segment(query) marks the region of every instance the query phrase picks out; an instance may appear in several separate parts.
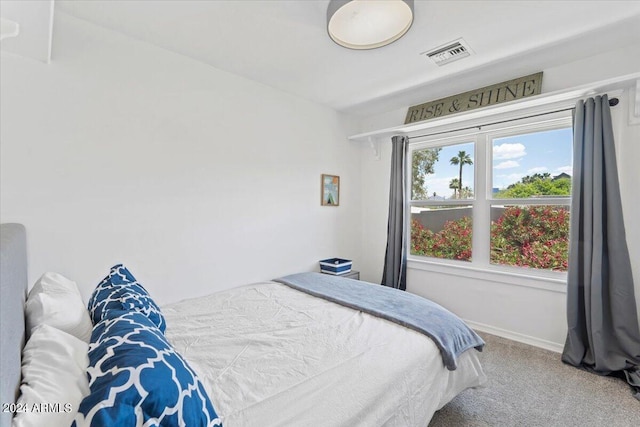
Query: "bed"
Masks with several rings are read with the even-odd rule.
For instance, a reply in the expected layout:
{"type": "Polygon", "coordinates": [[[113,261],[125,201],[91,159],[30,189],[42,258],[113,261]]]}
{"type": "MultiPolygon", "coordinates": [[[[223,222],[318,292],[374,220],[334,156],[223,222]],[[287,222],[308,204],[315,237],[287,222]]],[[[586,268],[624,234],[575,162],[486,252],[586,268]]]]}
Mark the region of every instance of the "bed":
{"type": "MultiPolygon", "coordinates": [[[[185,425],[264,426],[426,426],[434,413],[464,389],[481,385],[486,380],[477,356],[481,341],[470,341],[463,351],[447,355],[442,352],[448,338],[426,336],[419,326],[385,318],[385,313],[371,313],[371,307],[356,309],[330,296],[316,295],[317,289],[302,289],[296,281],[315,280],[313,276],[295,275],[273,281],[252,284],[198,298],[185,300],[160,307],[154,305],[147,291],[121,266],[115,266],[109,276],[111,285],[99,284],[89,303],[89,314],[95,322],[87,348],[90,389],[81,393],[80,413],[73,418],[75,425],[98,425],[105,420],[91,423],[85,403],[95,392],[97,366],[122,349],[120,336],[116,337],[119,344],[99,349],[104,336],[110,329],[133,324],[136,332],[144,331],[151,340],[162,340],[163,350],[156,354],[170,354],[188,369],[190,399],[181,410],[185,413],[197,412],[200,406],[212,414],[204,423],[187,421],[185,425]],[[98,295],[119,286],[131,293],[132,286],[141,288],[125,297],[106,299],[107,303],[95,303],[98,295]],[[107,309],[117,300],[130,309],[123,311],[107,309]],[[210,407],[199,399],[210,397],[210,407]],[[114,279],[125,284],[113,286],[114,279]],[[117,321],[108,317],[117,312],[117,321]]],[[[2,224],[2,403],[17,402],[21,367],[20,356],[25,340],[26,255],[24,241],[24,226],[2,224]]],[[[149,410],[143,409],[149,425],[179,425],[175,418],[178,409],[165,410],[157,422],[147,416],[149,410]]],[[[359,292],[372,285],[343,278],[320,277],[334,283],[349,283],[359,292]]],[[[11,425],[11,411],[2,411],[1,427],[11,425]]],[[[60,402],[56,416],[68,409],[60,402]]],[[[78,408],[73,407],[66,416],[73,417],[78,408]]],[[[32,347],[33,336],[26,343],[32,347]]],[[[78,343],[78,353],[84,352],[78,343]]],[[[318,288],[327,288],[326,282],[318,288]]]]}
{"type": "MultiPolygon", "coordinates": [[[[2,224],[0,235],[1,242],[0,251],[0,331],[1,335],[0,362],[1,375],[0,400],[2,404],[16,401],[21,379],[21,352],[24,345],[25,336],[24,306],[27,293],[27,266],[25,228],[19,224],[2,224]]],[[[0,427],[10,427],[12,414],[3,410],[0,414],[0,427]]]]}

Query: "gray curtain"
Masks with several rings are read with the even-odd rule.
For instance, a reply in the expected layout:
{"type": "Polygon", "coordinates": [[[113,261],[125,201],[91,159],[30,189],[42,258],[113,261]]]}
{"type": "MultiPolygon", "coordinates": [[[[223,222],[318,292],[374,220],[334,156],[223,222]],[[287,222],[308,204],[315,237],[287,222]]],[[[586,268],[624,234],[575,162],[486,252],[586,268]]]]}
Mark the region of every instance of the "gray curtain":
{"type": "Polygon", "coordinates": [[[406,238],[405,203],[407,172],[407,153],[409,138],[404,136],[393,136],[392,142],[391,177],[390,188],[387,243],[382,281],[382,285],[404,290],[406,289],[406,238]]]}
{"type": "Polygon", "coordinates": [[[612,127],[608,98],[604,95],[578,102],[575,110],[574,121],[574,158],[567,301],[568,333],[562,357],[563,362],[603,375],[624,375],[628,383],[632,386],[635,397],[640,399],[640,335],[630,260],[627,247],[622,213],[612,127]]]}

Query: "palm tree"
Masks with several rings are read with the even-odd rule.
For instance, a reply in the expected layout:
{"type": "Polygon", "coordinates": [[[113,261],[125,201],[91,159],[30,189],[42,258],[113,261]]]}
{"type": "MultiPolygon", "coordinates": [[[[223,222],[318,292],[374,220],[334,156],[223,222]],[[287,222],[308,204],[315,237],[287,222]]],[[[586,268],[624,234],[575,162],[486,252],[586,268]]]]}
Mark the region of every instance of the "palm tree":
{"type": "Polygon", "coordinates": [[[463,185],[462,178],[462,169],[465,164],[472,165],[473,162],[470,156],[463,150],[461,150],[456,157],[451,158],[450,163],[453,165],[459,165],[458,193],[458,197],[461,198],[463,185]]]}
{"type": "Polygon", "coordinates": [[[458,198],[457,193],[458,195],[457,191],[459,188],[459,180],[456,178],[451,179],[449,187],[449,188],[454,190],[453,199],[458,198]]]}

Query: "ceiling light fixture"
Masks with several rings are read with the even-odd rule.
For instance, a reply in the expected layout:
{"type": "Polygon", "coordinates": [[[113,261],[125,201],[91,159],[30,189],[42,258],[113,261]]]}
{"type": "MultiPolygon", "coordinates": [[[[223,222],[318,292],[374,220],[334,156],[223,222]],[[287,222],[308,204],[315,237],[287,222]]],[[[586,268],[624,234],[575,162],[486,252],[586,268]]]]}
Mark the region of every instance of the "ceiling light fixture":
{"type": "Polygon", "coordinates": [[[409,29],[413,22],[414,0],[331,0],[327,10],[327,30],[332,40],[341,46],[352,49],[373,49],[387,45],[401,38],[409,29]]]}

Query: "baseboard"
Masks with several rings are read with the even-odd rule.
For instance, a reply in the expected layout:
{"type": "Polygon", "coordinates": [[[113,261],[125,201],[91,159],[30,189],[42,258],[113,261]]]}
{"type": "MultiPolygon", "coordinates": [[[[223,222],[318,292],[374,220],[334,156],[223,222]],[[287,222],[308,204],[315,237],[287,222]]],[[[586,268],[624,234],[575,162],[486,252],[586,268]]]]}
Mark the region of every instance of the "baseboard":
{"type": "Polygon", "coordinates": [[[562,353],[564,345],[538,338],[492,326],[468,320],[464,320],[470,327],[476,330],[498,336],[504,338],[523,343],[548,350],[558,353],[562,353]]]}

